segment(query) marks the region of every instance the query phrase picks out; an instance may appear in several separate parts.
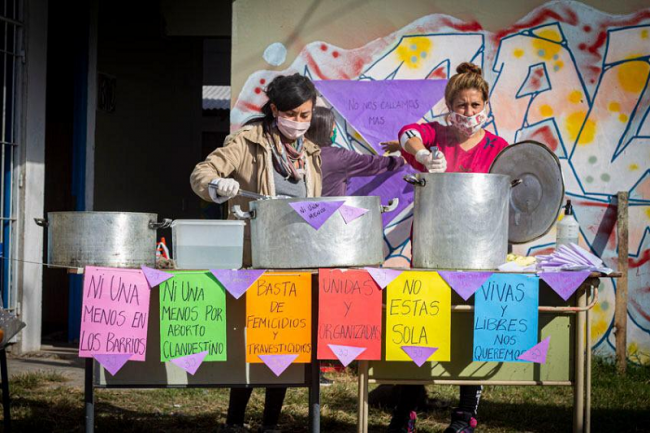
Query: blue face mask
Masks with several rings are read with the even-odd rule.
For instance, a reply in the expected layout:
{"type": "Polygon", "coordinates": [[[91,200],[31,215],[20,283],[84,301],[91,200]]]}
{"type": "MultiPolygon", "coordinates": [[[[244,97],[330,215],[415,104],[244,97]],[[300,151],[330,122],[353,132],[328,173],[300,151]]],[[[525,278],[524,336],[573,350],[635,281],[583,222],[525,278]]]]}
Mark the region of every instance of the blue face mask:
{"type": "Polygon", "coordinates": [[[337,128],[334,128],[333,131],[331,138],[331,142],[334,143],[335,143],[337,135],[337,128]]]}

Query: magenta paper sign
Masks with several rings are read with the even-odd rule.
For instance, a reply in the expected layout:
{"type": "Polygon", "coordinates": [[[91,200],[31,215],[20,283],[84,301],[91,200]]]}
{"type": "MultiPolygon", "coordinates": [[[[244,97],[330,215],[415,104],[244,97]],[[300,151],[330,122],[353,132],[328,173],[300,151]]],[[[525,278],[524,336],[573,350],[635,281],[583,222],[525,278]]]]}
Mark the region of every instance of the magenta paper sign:
{"type": "Polygon", "coordinates": [[[466,272],[444,271],[438,271],[439,274],[465,301],[477,291],[493,273],[490,272],[466,272]]]}
{"type": "Polygon", "coordinates": [[[258,355],[261,360],[273,371],[276,376],[280,376],[286,369],[298,356],[298,354],[283,354],[281,355],[258,355]]]}
{"type": "Polygon", "coordinates": [[[342,205],[339,210],[346,224],[348,224],[360,217],[369,211],[368,209],[356,207],[354,206],[342,205]]]}
{"type": "Polygon", "coordinates": [[[417,122],[439,101],[443,98],[447,80],[390,80],[368,81],[334,80],[323,80],[313,82],[321,93],[331,104],[374,149],[380,154],[384,153],[379,142],[390,140],[397,140],[399,131],[405,125],[417,122]]]}
{"type": "Polygon", "coordinates": [[[329,219],[331,215],[343,205],[345,201],[323,201],[319,202],[313,201],[301,201],[288,204],[308,223],[317,230],[329,219]]]}
{"type": "Polygon", "coordinates": [[[383,289],[402,273],[403,271],[399,270],[379,268],[365,267],[364,269],[370,274],[374,281],[378,284],[381,289],[383,289]]]}
{"type": "Polygon", "coordinates": [[[132,356],[131,354],[96,354],[92,357],[94,357],[96,361],[100,363],[110,374],[114,376],[125,364],[132,356]]]}
{"type": "Polygon", "coordinates": [[[231,295],[237,299],[239,299],[248,289],[265,271],[264,269],[242,270],[214,269],[209,270],[231,295]]]}
{"type": "Polygon", "coordinates": [[[174,276],[173,274],[161,271],[144,266],[141,266],[142,271],[150,287],[152,288],[169,279],[173,278],[174,276]]]}
{"type": "Polygon", "coordinates": [[[528,361],[536,363],[545,364],[546,358],[550,343],[550,336],[541,342],[534,346],[530,349],[520,355],[518,358],[520,360],[528,361]]]}
{"type": "Polygon", "coordinates": [[[144,361],[146,352],[150,291],[149,284],[141,270],[94,267],[86,267],[84,273],[83,296],[79,353],[79,357],[94,357],[94,355],[131,354],[131,361],[144,361]]]}
{"type": "Polygon", "coordinates": [[[207,351],[202,352],[182,357],[171,359],[170,361],[184,370],[191,375],[194,375],[209,352],[207,351]]]}
{"type": "Polygon", "coordinates": [[[438,350],[438,347],[413,346],[402,346],[402,350],[404,350],[411,359],[420,367],[425,363],[430,356],[438,350]]]}
{"type": "Polygon", "coordinates": [[[347,346],[328,344],[329,347],[343,365],[346,367],[362,353],[367,349],[364,347],[357,347],[347,346]]]}
{"type": "Polygon", "coordinates": [[[565,272],[541,272],[537,275],[543,280],[559,295],[566,301],[586,279],[591,273],[591,271],[567,271],[565,272]]]}

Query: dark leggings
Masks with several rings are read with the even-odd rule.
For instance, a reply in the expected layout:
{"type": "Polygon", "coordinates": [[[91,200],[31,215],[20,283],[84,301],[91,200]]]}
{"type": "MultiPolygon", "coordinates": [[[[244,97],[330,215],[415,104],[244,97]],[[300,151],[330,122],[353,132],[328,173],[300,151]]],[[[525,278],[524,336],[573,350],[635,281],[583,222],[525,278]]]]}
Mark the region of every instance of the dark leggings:
{"type": "MultiPolygon", "coordinates": [[[[396,385],[398,401],[394,411],[392,419],[389,428],[400,428],[408,424],[410,412],[415,410],[417,405],[418,399],[425,391],[423,385],[396,385]]],[[[460,398],[459,409],[463,411],[469,412],[476,416],[482,390],[482,386],[464,385],[460,387],[460,398]]]]}
{"type": "MultiPolygon", "coordinates": [[[[280,415],[287,389],[286,387],[278,387],[276,388],[266,388],[262,425],[264,427],[275,427],[278,423],[280,415]]],[[[226,424],[231,425],[244,425],[246,407],[249,401],[253,388],[231,388],[230,393],[230,398],[226,424]]]]}

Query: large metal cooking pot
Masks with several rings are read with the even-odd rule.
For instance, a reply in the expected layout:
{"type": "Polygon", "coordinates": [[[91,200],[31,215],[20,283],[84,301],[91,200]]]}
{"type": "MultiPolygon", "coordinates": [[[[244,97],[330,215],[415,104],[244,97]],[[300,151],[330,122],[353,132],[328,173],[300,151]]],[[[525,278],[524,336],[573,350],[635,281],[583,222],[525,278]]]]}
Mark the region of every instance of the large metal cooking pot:
{"type": "Polygon", "coordinates": [[[292,269],[330,267],[351,267],[380,265],[384,262],[382,213],[394,210],[399,202],[395,199],[387,206],[381,206],[380,198],[375,196],[351,196],[349,197],[333,197],[257,200],[250,203],[250,212],[244,212],[237,206],[233,206],[233,212],[238,219],[250,219],[251,234],[252,264],[254,268],[273,269],[292,269]],[[367,212],[347,225],[338,210],[317,230],[307,223],[289,204],[302,201],[324,202],[329,201],[345,201],[346,205],[367,209],[367,212]]]}
{"type": "Polygon", "coordinates": [[[169,227],[171,220],[167,219],[160,223],[157,222],[157,214],[149,213],[109,212],[48,212],[47,220],[34,219],[39,226],[47,227],[48,235],[48,263],[55,265],[73,267],[96,266],[136,268],[142,265],[155,267],[156,229],[169,227]]]}
{"type": "Polygon", "coordinates": [[[404,176],[406,181],[415,185],[412,249],[412,259],[414,268],[453,269],[469,269],[478,270],[495,269],[505,261],[508,245],[509,200],[511,187],[521,181],[511,181],[509,176],[497,174],[451,173],[418,173],[420,174],[404,176]]]}

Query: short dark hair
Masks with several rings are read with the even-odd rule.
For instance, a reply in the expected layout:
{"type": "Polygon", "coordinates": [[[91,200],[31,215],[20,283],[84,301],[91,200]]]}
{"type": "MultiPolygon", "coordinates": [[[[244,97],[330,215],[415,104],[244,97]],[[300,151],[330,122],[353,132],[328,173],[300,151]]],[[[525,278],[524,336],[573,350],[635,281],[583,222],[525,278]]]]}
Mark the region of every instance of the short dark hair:
{"type": "Polygon", "coordinates": [[[329,146],[332,144],[331,139],[331,135],[335,120],[332,110],[321,106],[316,106],[313,111],[310,127],[306,134],[306,136],[309,140],[322,147],[329,146]]]}

